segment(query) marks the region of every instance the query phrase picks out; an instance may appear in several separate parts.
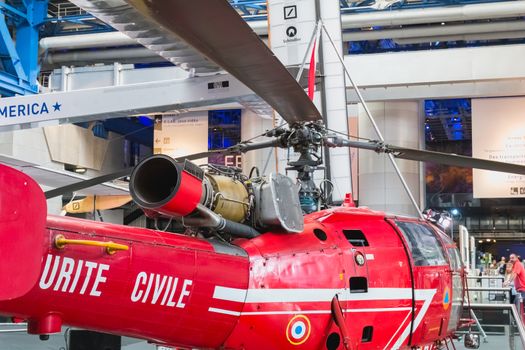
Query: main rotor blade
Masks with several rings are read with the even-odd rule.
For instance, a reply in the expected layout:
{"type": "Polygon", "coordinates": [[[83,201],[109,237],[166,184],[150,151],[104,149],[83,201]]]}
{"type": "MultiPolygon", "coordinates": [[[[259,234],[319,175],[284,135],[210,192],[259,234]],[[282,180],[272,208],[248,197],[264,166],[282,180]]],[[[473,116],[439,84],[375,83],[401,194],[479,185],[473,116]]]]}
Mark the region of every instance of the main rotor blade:
{"type": "Polygon", "coordinates": [[[436,163],[440,164],[479,169],[510,173],[525,175],[525,166],[517,164],[507,163],[482,159],[459,155],[437,152],[433,151],[412,149],[388,145],[386,145],[387,149],[391,150],[393,154],[396,158],[436,163]]]}
{"type": "MultiPolygon", "coordinates": [[[[94,186],[130,175],[134,167],[129,168],[123,169],[112,173],[103,175],[86,180],[81,181],[68,185],[64,186],[51,190],[44,192],[46,199],[52,198],[77,191],[94,186]]],[[[213,154],[226,152],[226,150],[212,150],[210,151],[193,154],[183,157],[176,158],[176,160],[181,162],[185,160],[194,160],[207,157],[213,154]]]]}
{"type": "Polygon", "coordinates": [[[126,0],[139,12],[189,44],[206,57],[220,66],[238,79],[263,99],[279,113],[289,123],[322,120],[320,113],[301,87],[295,80],[272,52],[260,39],[226,0],[126,0]]]}
{"type": "Polygon", "coordinates": [[[352,141],[334,137],[326,140],[327,146],[338,147],[349,147],[372,150],[378,153],[390,153],[397,158],[418,161],[429,162],[447,165],[487,170],[501,172],[525,175],[525,166],[516,164],[488,160],[453,154],[424,150],[414,149],[382,144],[378,142],[370,142],[352,141]]]}
{"type": "Polygon", "coordinates": [[[56,188],[45,192],[46,199],[50,199],[55,197],[74,192],[87,188],[98,185],[102,183],[114,180],[129,175],[133,169],[132,167],[130,168],[123,169],[113,173],[107,174],[89,179],[73,183],[72,184],[56,188]]]}

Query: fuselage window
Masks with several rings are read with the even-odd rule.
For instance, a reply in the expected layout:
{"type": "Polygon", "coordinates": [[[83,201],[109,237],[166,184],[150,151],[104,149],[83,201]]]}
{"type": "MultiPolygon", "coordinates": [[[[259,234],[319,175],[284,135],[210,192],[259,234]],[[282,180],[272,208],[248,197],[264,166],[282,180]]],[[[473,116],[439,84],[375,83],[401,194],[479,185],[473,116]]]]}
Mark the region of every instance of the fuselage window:
{"type": "Polygon", "coordinates": [[[369,246],[369,244],[365,236],[362,231],[358,230],[343,230],[343,234],[344,234],[346,238],[352,246],[359,246],[357,247],[369,246]]]}
{"type": "Polygon", "coordinates": [[[418,223],[397,221],[396,224],[401,230],[408,244],[408,247],[412,254],[415,266],[434,266],[447,265],[442,248],[433,231],[424,225],[418,223]]]}
{"type": "Polygon", "coordinates": [[[349,280],[350,289],[350,293],[367,293],[368,291],[368,285],[367,278],[365,277],[351,277],[349,280]]]}
{"type": "Polygon", "coordinates": [[[367,326],[363,328],[362,337],[361,342],[371,342],[372,340],[373,330],[373,326],[367,326]]]}

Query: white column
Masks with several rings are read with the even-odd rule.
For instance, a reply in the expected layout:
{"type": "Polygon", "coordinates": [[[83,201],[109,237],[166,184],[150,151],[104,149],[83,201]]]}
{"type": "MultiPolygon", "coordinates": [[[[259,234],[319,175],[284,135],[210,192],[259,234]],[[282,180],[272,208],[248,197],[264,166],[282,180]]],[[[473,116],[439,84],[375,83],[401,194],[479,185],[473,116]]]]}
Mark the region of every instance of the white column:
{"type": "MultiPolygon", "coordinates": [[[[311,0],[269,0],[270,46],[278,58],[286,65],[301,64],[303,60],[314,30],[317,19],[316,2],[311,0]],[[291,27],[296,30],[296,34],[291,37],[290,32],[291,27]]],[[[322,58],[323,66],[318,68],[323,72],[326,97],[324,101],[326,105],[324,109],[328,127],[344,133],[348,133],[345,81],[342,66],[338,59],[336,52],[327,37],[323,33],[322,58]]],[[[341,200],[347,192],[351,192],[350,158],[348,149],[330,150],[331,178],[335,186],[333,200],[341,200]]],[[[320,15],[336,47],[337,52],[342,53],[342,37],[340,11],[340,4],[338,0],[321,0],[320,5],[320,15]]],[[[314,101],[319,109],[323,112],[321,93],[317,91],[314,101]]],[[[315,177],[318,181],[322,176],[322,172],[316,172],[315,177]]],[[[281,152],[279,157],[281,161],[286,157],[286,153],[281,152]]],[[[279,171],[283,171],[281,164],[279,171]]],[[[310,55],[308,55],[307,64],[309,61],[310,55]]]]}
{"type": "MultiPolygon", "coordinates": [[[[247,152],[242,157],[242,168],[244,174],[248,175],[253,166],[258,167],[262,176],[276,171],[275,154],[274,148],[267,148],[269,149],[264,149],[247,152]],[[266,171],[265,168],[266,163],[267,164],[266,171]]],[[[273,129],[273,121],[270,119],[262,118],[251,110],[243,109],[241,116],[241,140],[248,140],[265,132],[265,131],[273,129]]],[[[260,142],[270,139],[265,137],[260,137],[252,141],[255,142],[260,142]]]]}
{"type": "MultiPolygon", "coordinates": [[[[359,150],[359,205],[391,213],[413,216],[418,215],[402,185],[394,169],[387,156],[383,154],[379,155],[371,151],[359,150]]],[[[405,101],[401,102],[378,102],[368,103],[369,108],[377,123],[387,143],[399,146],[413,148],[419,148],[423,127],[420,123],[420,116],[421,112],[419,101],[405,101]]],[[[408,160],[395,159],[415,198],[420,198],[420,163],[408,160]]],[[[359,106],[359,136],[372,139],[377,139],[377,135],[370,123],[362,106],[359,106]]]]}
{"type": "Polygon", "coordinates": [[[279,59],[285,65],[298,65],[302,63],[307,48],[316,24],[316,14],[315,1],[311,0],[268,0],[269,26],[269,43],[272,50],[279,59]]]}
{"type": "MultiPolygon", "coordinates": [[[[344,69],[338,58],[337,53],[342,54],[342,30],[341,25],[340,2],[337,0],[319,0],[322,20],[331,38],[335,45],[335,49],[331,44],[329,39],[323,31],[322,40],[323,55],[322,59],[323,65],[322,70],[324,77],[326,99],[325,114],[326,112],[327,127],[342,133],[348,134],[348,128],[345,81],[344,69]]],[[[346,193],[352,192],[352,183],[350,173],[350,156],[348,148],[330,149],[330,157],[331,179],[335,186],[333,196],[333,200],[342,200],[346,193]]]]}

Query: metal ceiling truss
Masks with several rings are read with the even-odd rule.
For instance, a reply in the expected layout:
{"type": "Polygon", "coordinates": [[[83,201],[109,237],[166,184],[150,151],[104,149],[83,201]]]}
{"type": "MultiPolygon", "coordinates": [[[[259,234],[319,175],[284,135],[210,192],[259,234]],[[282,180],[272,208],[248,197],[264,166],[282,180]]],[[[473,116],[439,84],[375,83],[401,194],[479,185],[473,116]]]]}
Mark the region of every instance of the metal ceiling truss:
{"type": "Polygon", "coordinates": [[[81,14],[55,18],[56,17],[47,18],[45,31],[42,33],[42,37],[72,35],[115,31],[115,29],[94,17],[90,14],[81,14]]]}
{"type": "Polygon", "coordinates": [[[267,5],[266,0],[230,0],[231,5],[247,20],[251,20],[266,19],[267,17],[267,5]]]}
{"type": "Polygon", "coordinates": [[[48,9],[48,15],[46,21],[46,26],[45,30],[42,34],[42,37],[60,35],[87,33],[92,33],[114,31],[114,29],[105,23],[99,20],[91,14],[82,9],[70,2],[65,0],[53,0],[49,2],[48,9]]]}
{"type": "MultiPolygon", "coordinates": [[[[38,47],[39,31],[42,36],[48,36],[113,31],[114,29],[80,8],[66,0],[31,0],[8,0],[0,3],[0,56],[0,95],[8,96],[38,92],[37,77],[39,72],[38,47]],[[13,34],[17,37],[16,46],[13,38],[13,34]]],[[[341,9],[348,14],[363,11],[390,10],[400,8],[407,8],[435,6],[460,5],[504,1],[470,0],[354,0],[340,0],[341,9]]],[[[231,5],[247,20],[267,20],[267,6],[265,0],[230,0],[231,5]]],[[[387,47],[387,51],[394,50],[387,47]]]]}
{"type": "Polygon", "coordinates": [[[340,0],[341,8],[341,13],[347,13],[362,12],[388,10],[407,9],[448,6],[487,3],[500,2],[509,0],[363,0],[365,1],[357,0],[340,0]]]}

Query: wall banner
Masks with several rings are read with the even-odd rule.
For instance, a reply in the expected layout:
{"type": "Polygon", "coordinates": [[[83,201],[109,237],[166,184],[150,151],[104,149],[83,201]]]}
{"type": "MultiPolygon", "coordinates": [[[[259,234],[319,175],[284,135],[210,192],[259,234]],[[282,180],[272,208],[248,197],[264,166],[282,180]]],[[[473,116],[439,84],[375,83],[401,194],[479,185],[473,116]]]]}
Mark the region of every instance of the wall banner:
{"type": "MultiPolygon", "coordinates": [[[[503,162],[525,165],[525,98],[519,97],[515,98],[500,98],[472,99],[472,139],[473,157],[503,162]]],[[[473,169],[473,194],[475,198],[525,198],[525,175],[512,174],[475,169],[473,169]]]]}

